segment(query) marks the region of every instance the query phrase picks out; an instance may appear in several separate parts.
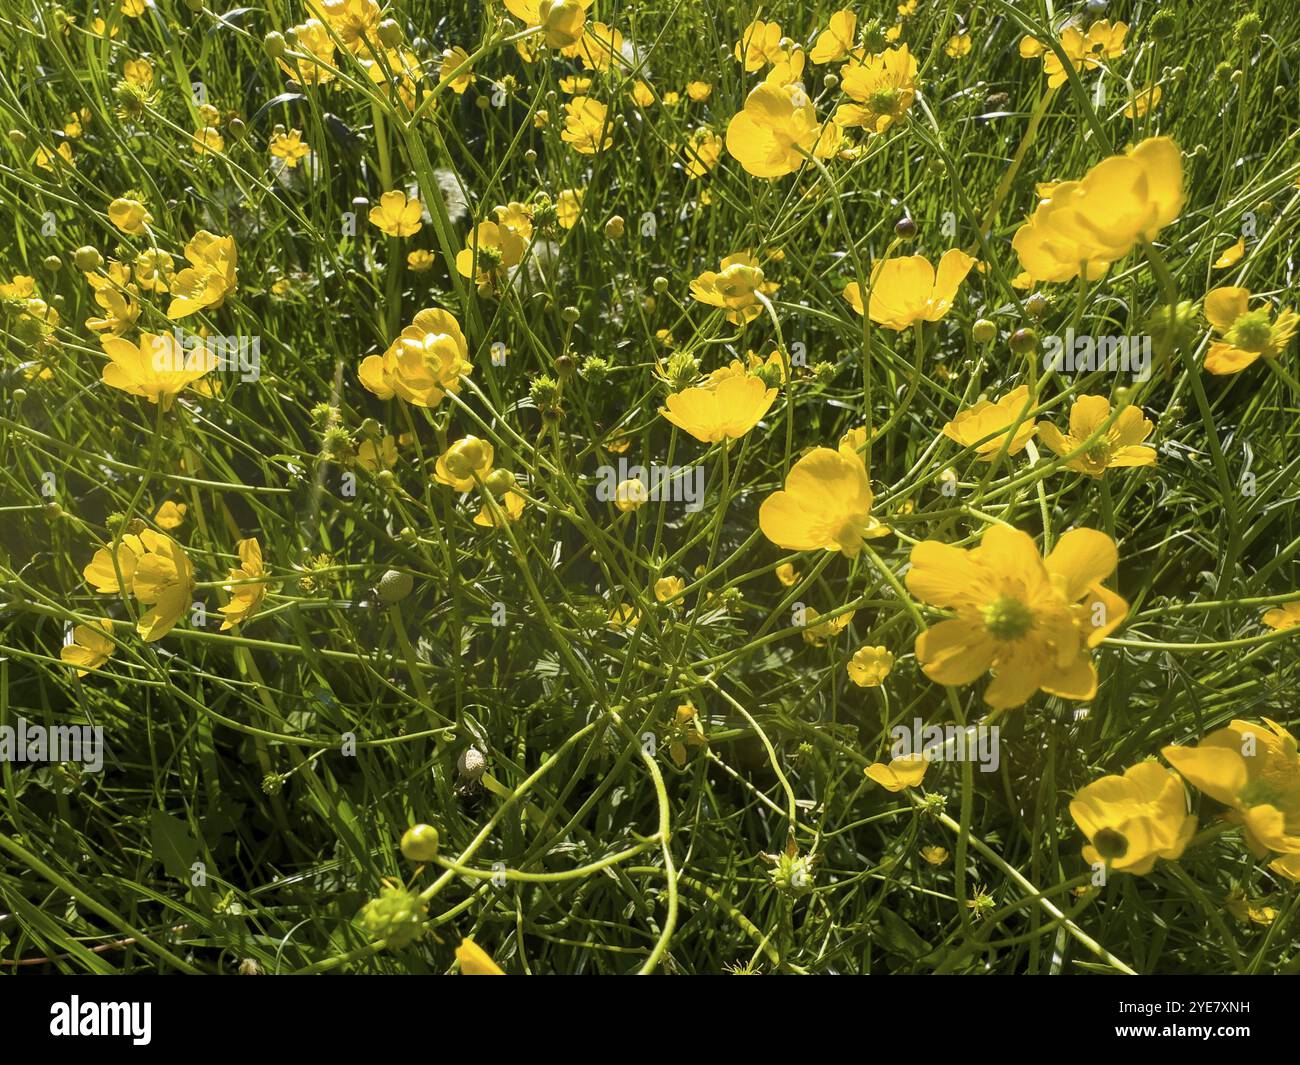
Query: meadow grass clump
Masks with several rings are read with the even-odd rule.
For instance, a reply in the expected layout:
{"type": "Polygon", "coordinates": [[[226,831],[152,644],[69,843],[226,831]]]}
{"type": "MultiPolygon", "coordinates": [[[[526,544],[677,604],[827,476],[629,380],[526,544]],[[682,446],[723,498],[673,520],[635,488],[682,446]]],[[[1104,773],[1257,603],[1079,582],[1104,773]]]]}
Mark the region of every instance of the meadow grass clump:
{"type": "Polygon", "coordinates": [[[102,1],[82,9],[0,2],[7,61],[0,73],[0,487],[0,968],[15,973],[1295,973],[1300,872],[1298,407],[1293,278],[1300,176],[1290,59],[1300,41],[1300,10],[1247,4],[917,2],[841,11],[828,4],[482,3],[297,0],[218,11],[195,0],[102,1]]]}

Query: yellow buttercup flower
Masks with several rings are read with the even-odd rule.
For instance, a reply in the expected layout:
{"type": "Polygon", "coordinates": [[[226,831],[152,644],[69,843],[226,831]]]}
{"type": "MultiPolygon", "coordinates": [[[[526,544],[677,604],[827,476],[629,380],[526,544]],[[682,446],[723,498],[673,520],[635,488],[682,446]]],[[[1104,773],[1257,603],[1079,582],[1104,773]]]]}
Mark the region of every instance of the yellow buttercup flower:
{"type": "Polygon", "coordinates": [[[1227,269],[1239,262],[1245,251],[1245,242],[1244,237],[1239,237],[1237,241],[1222,252],[1212,265],[1216,269],[1227,269]]]}
{"type": "Polygon", "coordinates": [[[585,189],[562,189],[557,195],[555,204],[557,220],[560,226],[565,229],[570,229],[575,226],[581,214],[583,200],[585,195],[585,189]]]}
{"type": "Polygon", "coordinates": [[[1155,762],[1142,762],[1125,770],[1123,775],[1107,775],[1082,788],[1069,805],[1070,814],[1089,842],[1083,849],[1083,858],[1091,864],[1102,863],[1110,869],[1140,875],[1149,874],[1158,859],[1174,861],[1179,859],[1196,830],[1196,819],[1188,814],[1184,790],[1177,776],[1155,762]]]}
{"type": "MultiPolygon", "coordinates": [[[[1153,432],[1154,426],[1135,405],[1122,410],[1110,427],[1083,452],[1065,463],[1066,468],[1095,477],[1101,477],[1107,469],[1157,464],[1156,449],[1142,444],[1153,432]]],[[[1111,402],[1106,396],[1081,396],[1072,403],[1068,434],[1062,434],[1052,423],[1039,423],[1037,430],[1039,438],[1057,455],[1065,456],[1077,451],[1111,415],[1111,402]]]]}
{"type": "Polygon", "coordinates": [[[685,581],[679,577],[665,577],[657,580],[653,588],[655,597],[658,602],[665,603],[681,595],[685,587],[685,581]]]}
{"type": "Polygon", "coordinates": [[[1218,375],[1232,374],[1246,368],[1261,358],[1275,358],[1283,351],[1295,334],[1300,319],[1291,308],[1281,310],[1274,322],[1270,306],[1265,305],[1249,311],[1250,291],[1239,287],[1220,287],[1208,293],[1204,301],[1204,313],[1219,338],[1211,344],[1204,363],[1206,371],[1218,375]]]}
{"type": "MultiPolygon", "coordinates": [[[[1060,44],[1076,71],[1080,73],[1102,66],[1105,59],[1116,58],[1124,54],[1125,45],[1124,41],[1128,28],[1122,21],[1112,25],[1106,18],[1094,23],[1085,34],[1077,25],[1067,26],[1061,33],[1060,44]]],[[[1055,52],[1030,35],[1020,40],[1019,51],[1022,58],[1042,58],[1044,72],[1048,77],[1049,87],[1056,88],[1065,84],[1068,78],[1065,68],[1055,52]]]]}
{"type": "Polygon", "coordinates": [[[233,583],[225,586],[231,597],[229,602],[218,609],[226,615],[221,626],[222,632],[247,621],[259,610],[267,593],[269,582],[259,579],[267,576],[260,545],[256,538],[246,538],[239,541],[237,545],[240,567],[230,569],[227,579],[233,583]]]}
{"type": "Polygon", "coordinates": [[[847,672],[853,683],[861,687],[872,687],[879,686],[892,670],[894,663],[894,655],[882,646],[864,646],[857,651],[847,665],[847,672]]]}
{"type": "Polygon", "coordinates": [[[474,75],[471,67],[467,65],[471,57],[463,47],[455,46],[442,52],[442,62],[439,69],[439,83],[450,83],[450,88],[458,95],[462,95],[474,81],[474,75]],[[455,73],[463,67],[464,68],[459,74],[455,73]]]}
{"type": "Polygon", "coordinates": [[[183,523],[189,506],[184,503],[176,503],[169,500],[164,502],[157,510],[154,516],[154,521],[161,529],[170,530],[177,528],[183,523]]]}
{"type": "Polygon", "coordinates": [[[746,27],[734,49],[735,58],[743,64],[747,73],[760,70],[769,64],[783,62],[787,57],[787,53],[780,46],[784,35],[778,23],[755,20],[746,27]]]}
{"type": "Polygon", "coordinates": [[[456,949],[455,953],[462,975],[506,975],[484,950],[475,943],[472,938],[466,937],[456,949]]]}
{"type": "Polygon", "coordinates": [[[787,550],[806,551],[818,550],[839,551],[848,557],[856,557],[866,540],[889,535],[892,530],[870,515],[873,497],[864,459],[850,442],[842,441],[838,450],[819,446],[798,460],[786,478],[783,490],[774,493],[761,504],[759,515],[760,529],[771,542],[787,550]]]}
{"type": "Polygon", "coordinates": [[[608,119],[608,107],[603,103],[584,94],[574,97],[564,105],[566,113],[565,125],[560,137],[581,154],[593,154],[609,148],[613,142],[613,124],[608,119]]]}
{"type": "Polygon", "coordinates": [[[850,9],[842,9],[831,15],[828,28],[819,34],[810,56],[812,63],[819,65],[842,61],[849,58],[855,46],[857,26],[857,14],[850,9]]]}
{"type": "Polygon", "coordinates": [[[591,0],[504,0],[507,10],[528,28],[540,29],[542,38],[549,47],[564,48],[578,44],[583,36],[587,10],[591,5],[591,0]]]}
{"type": "Polygon", "coordinates": [[[1083,274],[1090,281],[1103,276],[1110,264],[1126,256],[1139,241],[1153,241],[1160,230],[1177,219],[1186,200],[1181,155],[1177,145],[1167,137],[1151,137],[1124,154],[1103,159],[1079,181],[1057,182],[1046,199],[1041,200],[1030,219],[1017,230],[1012,242],[1024,270],[1033,281],[1064,282],[1083,274]]]}
{"type": "Polygon", "coordinates": [[[107,211],[110,222],[127,235],[138,235],[144,232],[145,228],[153,219],[147,208],[138,200],[126,197],[119,197],[110,203],[107,211]]]}
{"type": "Polygon", "coordinates": [[[740,373],[709,381],[705,385],[685,389],[668,396],[659,411],[664,418],[705,444],[740,438],[750,431],[769,410],[778,393],[757,377],[740,373]]]}
{"type": "Polygon", "coordinates": [[[763,81],[747,95],[743,110],[730,120],[726,134],[727,151],[753,176],[772,179],[792,173],[803,165],[808,154],[823,158],[833,155],[839,148],[840,132],[834,122],[820,123],[810,98],[800,84],[775,85],[763,81]]]}
{"type": "Polygon", "coordinates": [[[111,360],[102,369],[102,379],[105,384],[129,394],[143,397],[167,410],[180,392],[197,381],[216,366],[216,358],[203,343],[196,345],[187,352],[172,333],[156,334],[142,332],[139,341],[134,343],[115,336],[101,336],[101,344],[111,360]]]}
{"type": "Polygon", "coordinates": [[[496,503],[495,511],[485,500],[472,522],[477,526],[488,528],[499,527],[503,522],[512,524],[520,519],[525,508],[526,500],[519,492],[507,491],[496,503]]]}
{"type": "Polygon", "coordinates": [[[304,23],[293,27],[294,41],[293,55],[287,55],[278,59],[278,64],[294,83],[307,85],[322,85],[332,80],[336,75],[335,62],[336,51],[334,42],[326,26],[314,17],[304,23]]]}
{"type": "Polygon", "coordinates": [[[686,86],[687,97],[694,102],[702,102],[706,101],[710,98],[712,91],[712,83],[697,80],[689,82],[686,86]]]}
{"type": "Polygon", "coordinates": [[[121,264],[115,262],[110,264],[107,274],[87,274],[86,278],[94,292],[94,300],[102,311],[102,315],[88,318],[85,324],[92,331],[121,336],[135,326],[141,308],[135,297],[138,293],[135,285],[129,282],[129,270],[121,264]]]}
{"type": "Polygon", "coordinates": [[[949,58],[960,59],[970,54],[973,46],[969,34],[963,31],[950,36],[944,47],[944,52],[949,58]]]}
{"type": "Polygon", "coordinates": [[[72,633],[72,642],[63,646],[60,652],[61,660],[75,666],[79,677],[104,665],[116,650],[116,643],[103,634],[113,632],[113,625],[110,619],[99,619],[95,624],[80,624],[75,626],[72,633]]]}
{"type": "Polygon", "coordinates": [[[213,127],[204,127],[197,130],[192,136],[191,144],[194,152],[199,155],[212,155],[219,154],[224,151],[225,144],[224,139],[218,130],[213,127]]]}
{"type": "Polygon", "coordinates": [[[936,845],[928,845],[921,848],[919,852],[922,858],[929,864],[933,866],[938,866],[943,864],[949,859],[949,853],[944,847],[936,845]]]}
{"type": "Polygon", "coordinates": [[[310,154],[310,148],[302,139],[301,130],[293,129],[286,132],[282,129],[278,129],[273,135],[269,144],[269,151],[272,156],[281,160],[286,167],[290,169],[296,168],[302,159],[310,154]]]}
{"type": "Polygon", "coordinates": [[[528,241],[511,227],[491,221],[485,221],[476,226],[467,239],[467,246],[458,253],[455,261],[457,272],[466,277],[473,277],[480,289],[488,289],[507,278],[509,270],[521,263],[528,241]]]}
{"type": "Polygon", "coordinates": [[[873,133],[882,133],[904,117],[914,102],[919,85],[917,63],[905,43],[901,47],[888,49],[882,53],[851,62],[842,70],[842,89],[854,102],[840,105],[835,114],[835,122],[844,127],[862,127],[873,133]]]}
{"type": "Polygon", "coordinates": [[[1274,851],[1288,857],[1279,871],[1285,873],[1300,852],[1300,759],[1295,738],[1279,724],[1266,718],[1263,725],[1235,718],[1229,725],[1206,736],[1195,746],[1167,746],[1161,751],[1182,777],[1210,798],[1229,807],[1228,820],[1242,825],[1248,847],[1257,858],[1274,851]]]}
{"type": "Polygon", "coordinates": [[[194,588],[193,571],[187,555],[178,543],[166,535],[147,529],[138,534],[125,535],[113,553],[107,548],[100,548],[83,572],[85,579],[100,593],[132,594],[142,606],[150,608],[137,620],[137,632],[147,643],[159,639],[172,629],[191,605],[194,588]]]}
{"type": "Polygon", "coordinates": [[[702,127],[694,132],[681,151],[686,160],[685,171],[688,177],[699,178],[715,169],[721,158],[724,146],[723,139],[711,130],[702,127]]]}
{"type": "MultiPolygon", "coordinates": [[[[955,248],[944,253],[937,270],[921,255],[891,258],[877,263],[872,273],[868,313],[871,320],[895,331],[901,331],[920,321],[937,322],[949,312],[958,289],[975,262],[974,258],[955,248]]],[[[843,296],[860,315],[864,312],[860,288],[856,282],[850,282],[843,291],[843,296]]]]}
{"type": "Polygon", "coordinates": [[[404,237],[413,235],[418,232],[422,225],[423,203],[417,198],[408,198],[405,192],[398,190],[386,192],[381,196],[379,205],[372,208],[368,215],[369,221],[391,237],[404,237]]]}
{"type": "Polygon", "coordinates": [[[123,65],[123,78],[146,91],[152,89],[155,77],[153,68],[147,59],[139,58],[126,59],[123,65]]]}
{"type": "Polygon", "coordinates": [[[375,0],[309,0],[309,10],[323,19],[351,52],[360,54],[376,46],[382,13],[380,6],[375,0]]]}
{"type": "Polygon", "coordinates": [[[1100,584],[1118,565],[1116,543],[1103,532],[1076,528],[1065,533],[1044,560],[1028,534],[1002,526],[988,527],[977,547],[966,550],[931,540],[914,545],[910,555],[912,565],[905,578],[908,590],[920,601],[955,613],[917,636],[915,652],[924,673],[934,681],[951,686],[967,685],[991,668],[995,677],[983,696],[989,705],[999,709],[1020,706],[1039,690],[1068,699],[1089,701],[1096,692],[1097,674],[1088,652],[1123,621],[1129,609],[1126,601],[1100,584]]]}
{"type": "Polygon", "coordinates": [[[1163,92],[1161,86],[1157,85],[1137,91],[1124,111],[1124,117],[1131,119],[1144,117],[1152,110],[1158,106],[1162,98],[1163,92]]]}
{"type": "Polygon", "coordinates": [[[483,482],[492,471],[495,453],[491,443],[471,435],[454,442],[437,460],[435,466],[435,480],[460,492],[470,491],[479,482],[483,482]]]}
{"type": "Polygon", "coordinates": [[[390,434],[377,441],[368,439],[361,442],[357,449],[356,458],[357,464],[371,473],[391,469],[396,465],[398,457],[397,440],[390,434]]]}
{"type": "Polygon", "coordinates": [[[805,607],[803,614],[803,624],[801,636],[806,643],[816,647],[824,646],[826,641],[833,638],[846,629],[853,619],[856,611],[848,611],[824,621],[819,621],[820,614],[815,608],[805,607]]]}
{"type": "Polygon", "coordinates": [[[564,55],[576,55],[586,69],[603,72],[612,69],[616,62],[626,67],[627,63],[624,57],[624,35],[617,29],[600,22],[593,22],[588,26],[579,43],[563,49],[564,55]]]}
{"type": "Polygon", "coordinates": [[[1275,630],[1282,630],[1300,626],[1300,599],[1292,601],[1266,611],[1261,620],[1264,625],[1275,630]]]}
{"type": "Polygon", "coordinates": [[[359,378],[362,384],[382,400],[397,396],[418,406],[438,407],[446,392],[459,393],[460,375],[472,372],[465,338],[456,319],[447,311],[428,308],[416,313],[411,325],[405,327],[383,355],[370,355],[363,360],[359,369],[359,378]]]}
{"type": "Polygon", "coordinates": [[[906,789],[921,786],[930,761],[923,754],[917,753],[892,759],[888,764],[877,762],[865,768],[864,775],[887,790],[896,793],[906,789]]]}
{"type": "Polygon", "coordinates": [[[1020,386],[995,402],[983,399],[960,413],[943,427],[943,434],[965,447],[974,448],[977,456],[986,461],[993,461],[1005,446],[1007,455],[1014,455],[1022,451],[1035,432],[1037,425],[1028,414],[1033,405],[1027,386],[1020,386]],[[1019,423],[1012,436],[1012,427],[1019,423]]]}
{"type": "Polygon", "coordinates": [[[149,248],[136,257],[134,264],[134,275],[136,283],[142,290],[161,293],[167,292],[175,273],[173,257],[167,252],[149,248]]]}
{"type": "Polygon", "coordinates": [[[779,582],[786,587],[792,587],[799,581],[801,574],[794,567],[792,563],[783,563],[776,567],[775,574],[779,582]]]}
{"type": "Polygon", "coordinates": [[[728,321],[736,325],[742,325],[763,313],[763,307],[756,293],[769,296],[778,291],[779,285],[766,281],[764,273],[757,260],[746,250],[721,259],[719,271],[704,271],[691,281],[690,291],[694,299],[708,305],[726,309],[728,321]]]}
{"type": "Polygon", "coordinates": [[[166,315],[174,321],[201,310],[218,308],[235,289],[237,282],[237,248],[233,237],[219,237],[209,232],[200,230],[185,247],[185,256],[191,264],[175,275],[172,284],[172,299],[166,315]]]}
{"type": "Polygon", "coordinates": [[[408,267],[412,272],[419,273],[427,272],[433,267],[435,260],[434,254],[426,249],[415,249],[408,253],[406,261],[408,267]]]}

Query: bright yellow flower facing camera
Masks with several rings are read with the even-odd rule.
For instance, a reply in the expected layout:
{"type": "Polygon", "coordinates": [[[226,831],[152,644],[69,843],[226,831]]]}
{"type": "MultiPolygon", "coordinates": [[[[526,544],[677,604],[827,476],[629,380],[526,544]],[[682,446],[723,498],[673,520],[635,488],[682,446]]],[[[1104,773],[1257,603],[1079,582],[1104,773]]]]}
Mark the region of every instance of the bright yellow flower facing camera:
{"type": "Polygon", "coordinates": [[[967,550],[935,541],[923,541],[912,548],[906,583],[914,598],[954,614],[917,636],[915,652],[924,673],[938,683],[950,686],[969,685],[991,668],[995,677],[983,696],[988,705],[1001,709],[1020,706],[1039,690],[1067,699],[1086,701],[1095,695],[1098,679],[1089,651],[1122,622],[1129,609],[1126,601],[1100,583],[1117,568],[1116,543],[1105,533],[1085,528],[1067,531],[1044,559],[1028,534],[1002,526],[988,527],[977,547],[967,550]]]}
{"type": "Polygon", "coordinates": [[[1276,358],[1288,345],[1295,334],[1300,318],[1289,308],[1282,310],[1274,321],[1271,308],[1267,304],[1250,311],[1248,307],[1251,296],[1248,290],[1238,287],[1220,287],[1208,293],[1204,301],[1204,313],[1218,337],[1211,345],[1205,359],[1205,369],[1212,374],[1223,375],[1234,373],[1249,367],[1258,360],[1276,358]]]}

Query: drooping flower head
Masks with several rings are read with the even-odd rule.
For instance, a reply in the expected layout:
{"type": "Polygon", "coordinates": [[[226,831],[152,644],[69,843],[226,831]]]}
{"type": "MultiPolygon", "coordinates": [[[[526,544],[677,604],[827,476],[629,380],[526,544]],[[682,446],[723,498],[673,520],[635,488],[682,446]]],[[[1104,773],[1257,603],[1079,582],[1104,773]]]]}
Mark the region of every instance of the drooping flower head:
{"type": "Polygon", "coordinates": [[[1100,863],[1117,871],[1141,875],[1149,873],[1158,859],[1174,861],[1181,856],[1196,829],[1196,819],[1188,814],[1184,790],[1177,776],[1155,762],[1142,762],[1125,770],[1123,775],[1107,775],[1082,788],[1069,805],[1070,814],[1089,841],[1083,849],[1083,858],[1091,864],[1100,863]]]}

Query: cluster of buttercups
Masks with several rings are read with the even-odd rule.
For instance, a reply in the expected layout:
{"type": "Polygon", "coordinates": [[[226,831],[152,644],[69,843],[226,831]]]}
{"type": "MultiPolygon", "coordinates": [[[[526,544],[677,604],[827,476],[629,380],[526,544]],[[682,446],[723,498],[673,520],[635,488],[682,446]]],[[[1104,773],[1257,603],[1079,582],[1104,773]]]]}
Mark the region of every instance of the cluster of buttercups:
{"type": "MultiPolygon", "coordinates": [[[[971,548],[927,539],[913,545],[903,585],[933,620],[915,639],[913,650],[923,674],[941,686],[965,686],[991,675],[982,697],[998,713],[1023,705],[1039,692],[1069,700],[1092,700],[1100,683],[1093,652],[1128,616],[1128,602],[1111,587],[1120,558],[1112,536],[1090,528],[1070,529],[1042,549],[1023,531],[993,523],[971,548]]],[[[806,50],[773,22],[751,22],[734,46],[735,60],[755,82],[721,137],[702,126],[681,149],[690,179],[703,177],[730,157],[755,178],[774,180],[856,154],[853,137],[880,138],[904,128],[922,92],[918,63],[895,29],[867,45],[850,10],[843,10],[806,50]],[[821,117],[804,83],[809,66],[834,67],[842,100],[821,117]]],[[[1300,881],[1300,766],[1295,739],[1278,724],[1235,721],[1194,744],[1163,749],[1171,770],[1149,760],[1082,788],[1069,809],[1086,838],[1085,859],[1125,873],[1149,873],[1160,859],[1177,860],[1197,834],[1183,782],[1224,806],[1251,850],[1279,874],[1300,881]]],[[[235,239],[199,229],[183,246],[184,266],[155,239],[153,214],[141,194],[125,191],[106,206],[108,220],[136,245],[133,259],[106,262],[91,248],[77,259],[99,311],[86,321],[107,354],[102,383],[167,410],[187,388],[211,395],[207,349],[180,352],[172,335],[137,331],[142,292],[168,296],[171,322],[218,310],[238,285],[235,239]]],[[[1079,178],[1040,186],[1039,201],[1011,240],[1020,266],[1016,286],[1099,283],[1115,264],[1136,253],[1158,261],[1157,237],[1184,211],[1182,152],[1169,137],[1156,136],[1103,159],[1079,178]]],[[[1024,385],[954,412],[942,432],[964,452],[990,464],[1014,458],[1036,437],[1070,470],[1093,477],[1157,462],[1141,409],[1092,395],[1074,400],[1066,430],[1037,420],[1038,396],[1024,385]]],[[[759,509],[758,527],[769,542],[790,552],[836,552],[853,559],[893,532],[875,513],[868,461],[875,439],[859,428],[798,457],[759,509]]],[[[292,85],[312,89],[336,83],[345,50],[412,113],[421,106],[424,74],[371,0],[312,0],[312,15],[271,51],[292,85]]],[[[135,630],[146,643],[165,637],[192,606],[195,568],[173,532],[184,514],[174,506],[147,524],[135,520],[86,564],[84,578],[97,593],[134,601],[135,630]]],[[[383,351],[360,359],[356,379],[377,399],[433,410],[461,392],[474,367],[465,333],[451,312],[433,306],[417,312],[383,351]]],[[[657,413],[696,441],[725,448],[761,424],[790,383],[789,354],[780,349],[677,382],[657,413]]],[[[944,320],[981,262],[955,246],[932,261],[923,255],[885,256],[840,293],[851,311],[896,334],[944,320]]],[[[582,189],[564,189],[554,201],[502,204],[470,229],[453,266],[482,297],[498,298],[545,224],[571,229],[582,211],[582,189]]],[[[1233,373],[1282,354],[1298,326],[1295,313],[1262,304],[1245,288],[1221,285],[1204,295],[1203,315],[1213,336],[1203,367],[1212,374],[1233,373]]],[[[585,0],[505,0],[525,32],[515,44],[526,61],[537,61],[543,44],[596,73],[632,69],[620,31],[589,19],[585,0]]],[[[494,529],[523,519],[528,496],[489,441],[469,434],[443,447],[431,475],[437,485],[478,499],[475,525],[494,529]]],[[[741,247],[690,282],[690,297],[738,329],[776,311],[780,255],[741,247]]],[[[239,563],[227,576],[223,630],[253,619],[271,586],[257,539],[247,537],[235,545],[239,563]]],[[[609,104],[577,91],[566,104],[562,141],[581,156],[607,151],[615,140],[609,104]]],[[[1124,54],[1127,26],[1103,21],[1064,29],[1059,43],[1076,75],[1124,54]]],[[[382,193],[367,218],[393,242],[416,236],[428,217],[419,196],[396,188],[382,193]]],[[[113,621],[98,618],[76,626],[62,657],[84,675],[103,666],[117,645],[113,621]]],[[[0,293],[20,306],[36,347],[60,324],[29,278],[15,276],[0,293]]],[[[855,685],[884,684],[896,659],[886,646],[863,646],[845,667],[855,685]]],[[[895,792],[922,783],[924,758],[870,766],[868,777],[895,792]]],[[[471,84],[474,60],[463,48],[446,50],[439,79],[454,93],[471,84]]],[[[1020,54],[1041,60],[1051,89],[1065,85],[1070,73],[1054,50],[1026,37],[1020,54]]],[[[269,149],[289,169],[310,154],[298,131],[279,127],[269,149]]],[[[852,611],[826,618],[809,608],[804,638],[818,646],[848,626],[852,611]]],[[[206,157],[224,150],[212,111],[200,111],[192,148],[206,157]]],[[[363,444],[357,460],[369,470],[393,466],[397,443],[385,437],[363,444]]],[[[678,713],[676,761],[702,742],[692,713],[678,713]]],[[[404,898],[369,915],[381,932],[414,913],[404,898]]],[[[1264,617],[1275,629],[1300,624],[1300,607],[1290,603],[1264,617]]],[[[681,578],[664,577],[653,587],[657,601],[672,603],[684,592],[681,578]]],[[[124,71],[139,94],[154,91],[148,63],[124,71]]],[[[645,501],[625,481],[614,504],[627,513],[645,501]]],[[[655,92],[639,81],[632,98],[645,107],[655,92]]],[[[954,59],[970,50],[958,34],[945,48],[954,59]]],[[[777,576],[790,587],[800,578],[787,561],[777,576]]],[[[692,82],[691,99],[706,99],[710,86],[692,82]]],[[[57,165],[48,150],[36,165],[57,165]]]]}

